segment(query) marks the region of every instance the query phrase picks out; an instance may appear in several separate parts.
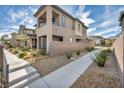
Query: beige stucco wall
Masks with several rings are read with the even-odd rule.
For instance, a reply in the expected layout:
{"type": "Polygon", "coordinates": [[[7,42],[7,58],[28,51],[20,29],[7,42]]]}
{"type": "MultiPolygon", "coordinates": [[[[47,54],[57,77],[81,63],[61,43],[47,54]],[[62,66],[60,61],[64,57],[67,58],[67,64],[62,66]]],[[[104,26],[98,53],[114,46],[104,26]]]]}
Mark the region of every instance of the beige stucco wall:
{"type": "Polygon", "coordinates": [[[122,29],[122,33],[124,36],[124,17],[122,20],[121,31],[122,29]]]}
{"type": "Polygon", "coordinates": [[[80,31],[78,29],[78,24],[83,25],[80,22],[76,21],[73,19],[64,14],[56,9],[50,6],[46,6],[45,9],[40,12],[37,16],[37,26],[36,30],[37,36],[37,47],[38,45],[37,50],[39,47],[39,45],[41,43],[42,45],[42,42],[38,43],[40,42],[39,41],[39,37],[44,36],[46,35],[47,37],[47,52],[49,52],[49,44],[52,40],[52,35],[61,36],[63,37],[63,42],[70,42],[70,38],[72,38],[72,41],[75,42],[76,40],[75,34],[76,36],[77,34],[80,38],[81,39],[86,39],[86,30],[87,30],[86,28],[81,26],[80,31]],[[59,25],[56,25],[52,24],[52,13],[53,11],[59,15],[58,21],[59,23],[59,25]],[[40,27],[39,26],[39,19],[45,12],[46,14],[46,24],[44,26],[40,27]],[[61,26],[61,18],[63,14],[65,17],[65,25],[66,25],[65,27],[61,26]],[[72,29],[72,24],[73,20],[75,23],[75,30],[72,29]]]}
{"type": "Polygon", "coordinates": [[[94,42],[92,41],[88,41],[84,40],[83,42],[77,42],[67,43],[54,41],[50,42],[50,56],[55,56],[62,55],[69,52],[77,51],[78,50],[83,51],[86,47],[90,47],[94,46],[94,42]]]}
{"type": "Polygon", "coordinates": [[[124,41],[123,40],[124,36],[122,35],[114,42],[113,46],[115,55],[117,60],[117,64],[120,77],[120,83],[121,87],[124,87],[124,70],[123,72],[124,68],[124,41]]]}

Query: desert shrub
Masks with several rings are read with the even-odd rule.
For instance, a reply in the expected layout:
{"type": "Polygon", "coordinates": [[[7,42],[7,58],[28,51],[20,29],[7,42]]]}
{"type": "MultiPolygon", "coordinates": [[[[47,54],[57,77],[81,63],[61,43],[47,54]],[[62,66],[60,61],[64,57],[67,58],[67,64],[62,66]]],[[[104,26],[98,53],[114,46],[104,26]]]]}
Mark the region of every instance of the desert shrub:
{"type": "Polygon", "coordinates": [[[105,51],[101,51],[100,53],[95,54],[95,56],[96,57],[92,58],[95,63],[98,63],[96,64],[100,67],[104,67],[105,64],[107,59],[107,55],[105,51]]]}
{"type": "Polygon", "coordinates": [[[86,51],[90,52],[96,49],[93,47],[88,47],[84,49],[86,49],[86,51]]]}
{"type": "Polygon", "coordinates": [[[45,55],[46,53],[44,49],[42,49],[41,54],[41,55],[45,55]]]}
{"type": "Polygon", "coordinates": [[[80,51],[78,49],[76,53],[78,55],[80,55],[80,51]]]}
{"type": "Polygon", "coordinates": [[[36,57],[37,56],[37,52],[32,52],[33,57],[36,57]]]}
{"type": "Polygon", "coordinates": [[[66,53],[66,56],[69,60],[72,56],[72,53],[66,53]]]}
{"type": "Polygon", "coordinates": [[[111,53],[113,51],[109,48],[105,50],[104,51],[104,52],[111,53]]]}
{"type": "Polygon", "coordinates": [[[15,54],[19,53],[20,52],[16,49],[12,52],[15,54]]]}
{"type": "Polygon", "coordinates": [[[13,48],[10,48],[9,51],[13,51],[13,48]]]}
{"type": "Polygon", "coordinates": [[[18,56],[20,57],[18,58],[22,58],[28,54],[26,52],[22,52],[21,53],[20,52],[18,56]]]}
{"type": "Polygon", "coordinates": [[[24,59],[28,59],[32,57],[32,56],[27,55],[22,58],[24,59]]]}
{"type": "Polygon", "coordinates": [[[45,50],[41,49],[39,50],[37,50],[37,55],[45,55],[45,50]]]}
{"type": "Polygon", "coordinates": [[[14,47],[9,43],[8,46],[10,48],[14,47]]]}
{"type": "Polygon", "coordinates": [[[25,51],[29,51],[29,48],[26,46],[21,50],[25,51]]]}
{"type": "Polygon", "coordinates": [[[33,57],[35,57],[41,55],[45,55],[45,50],[41,49],[39,50],[33,51],[32,53],[33,57]]]}

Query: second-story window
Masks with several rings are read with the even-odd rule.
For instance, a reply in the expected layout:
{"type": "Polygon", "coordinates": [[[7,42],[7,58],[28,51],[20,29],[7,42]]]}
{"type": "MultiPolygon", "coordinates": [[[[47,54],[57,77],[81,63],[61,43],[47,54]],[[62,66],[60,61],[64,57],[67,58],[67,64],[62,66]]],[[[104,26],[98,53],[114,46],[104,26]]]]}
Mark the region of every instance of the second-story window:
{"type": "Polygon", "coordinates": [[[55,24],[55,17],[52,17],[52,23],[55,24]]]}
{"type": "Polygon", "coordinates": [[[76,22],[72,21],[72,30],[75,30],[75,23],[76,22]]]}
{"type": "Polygon", "coordinates": [[[78,31],[80,31],[80,24],[78,24],[78,31]]]}
{"type": "Polygon", "coordinates": [[[65,17],[66,16],[62,15],[61,22],[62,26],[65,27],[65,17]]]}

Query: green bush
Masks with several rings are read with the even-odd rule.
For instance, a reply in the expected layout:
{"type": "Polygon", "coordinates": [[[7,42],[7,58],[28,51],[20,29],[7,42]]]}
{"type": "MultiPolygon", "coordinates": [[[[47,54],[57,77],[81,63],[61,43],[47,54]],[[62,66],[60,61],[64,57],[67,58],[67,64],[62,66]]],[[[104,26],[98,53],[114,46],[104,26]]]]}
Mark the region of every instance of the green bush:
{"type": "Polygon", "coordinates": [[[10,44],[7,46],[10,48],[12,48],[12,45],[10,44]]]}
{"type": "Polygon", "coordinates": [[[96,49],[93,47],[88,47],[84,49],[86,49],[86,51],[90,52],[96,49]]]}
{"type": "Polygon", "coordinates": [[[20,52],[18,56],[20,57],[18,58],[22,58],[28,54],[26,52],[22,52],[21,53],[20,52]]]}
{"type": "Polygon", "coordinates": [[[78,55],[80,55],[80,51],[78,49],[76,53],[78,55]]]}
{"type": "Polygon", "coordinates": [[[32,52],[33,57],[35,57],[39,55],[45,55],[45,52],[42,48],[41,50],[37,50],[32,52]]]}
{"type": "Polygon", "coordinates": [[[10,48],[9,51],[13,51],[13,48],[10,48]]]}
{"type": "Polygon", "coordinates": [[[66,56],[69,60],[72,56],[72,53],[66,53],[66,56]]]}
{"type": "Polygon", "coordinates": [[[15,54],[19,53],[20,52],[16,49],[12,52],[15,54]]]}
{"type": "Polygon", "coordinates": [[[24,56],[23,59],[29,59],[31,57],[28,56],[24,56]]]}
{"type": "Polygon", "coordinates": [[[29,48],[26,46],[21,50],[25,51],[29,51],[29,48]]]}
{"type": "Polygon", "coordinates": [[[39,50],[37,50],[37,55],[45,55],[45,50],[41,49],[39,50]]]}
{"type": "Polygon", "coordinates": [[[37,56],[37,52],[34,52],[32,53],[34,58],[35,57],[37,56]]]}
{"type": "Polygon", "coordinates": [[[96,64],[100,67],[104,67],[105,64],[107,59],[107,55],[105,51],[101,51],[100,53],[94,55],[96,56],[93,58],[92,58],[95,63],[98,63],[96,64]]]}
{"type": "Polygon", "coordinates": [[[113,51],[109,48],[103,51],[106,51],[104,52],[110,53],[113,51]]]}

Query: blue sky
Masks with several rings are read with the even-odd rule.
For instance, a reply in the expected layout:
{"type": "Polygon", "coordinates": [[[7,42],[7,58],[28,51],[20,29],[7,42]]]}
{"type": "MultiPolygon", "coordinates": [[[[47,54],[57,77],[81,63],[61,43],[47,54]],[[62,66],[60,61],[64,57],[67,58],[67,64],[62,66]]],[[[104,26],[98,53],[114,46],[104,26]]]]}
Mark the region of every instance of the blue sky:
{"type": "MultiPolygon", "coordinates": [[[[73,15],[74,17],[78,17],[81,21],[83,21],[86,26],[88,26],[88,30],[87,32],[88,36],[97,35],[98,35],[102,36],[106,38],[117,35],[119,33],[120,33],[119,21],[120,12],[124,10],[124,6],[110,6],[92,5],[61,5],[60,7],[64,9],[66,11],[73,15]]],[[[40,6],[36,5],[30,6],[17,5],[11,6],[8,5],[4,6],[1,5],[0,8],[0,36],[4,34],[10,34],[12,32],[17,32],[20,24],[25,25],[29,28],[34,28],[33,26],[36,22],[36,18],[32,16],[40,6]]]]}

